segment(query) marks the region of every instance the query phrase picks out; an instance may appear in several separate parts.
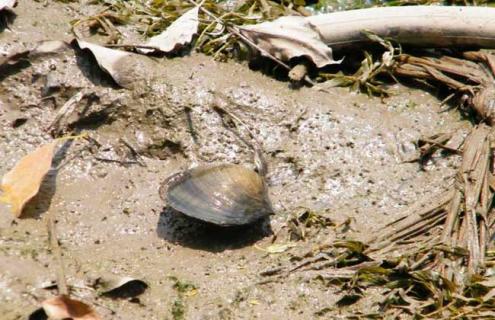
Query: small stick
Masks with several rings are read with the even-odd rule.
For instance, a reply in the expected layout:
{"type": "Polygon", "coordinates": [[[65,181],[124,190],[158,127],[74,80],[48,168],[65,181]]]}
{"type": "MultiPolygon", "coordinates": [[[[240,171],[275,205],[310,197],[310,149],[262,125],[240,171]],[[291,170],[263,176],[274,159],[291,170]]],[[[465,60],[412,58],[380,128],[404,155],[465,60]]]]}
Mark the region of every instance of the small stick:
{"type": "Polygon", "coordinates": [[[69,293],[65,275],[65,269],[60,246],[58,242],[58,238],[56,232],[55,219],[53,211],[49,211],[47,217],[47,223],[48,235],[51,249],[56,259],[58,264],[58,268],[56,273],[57,279],[57,284],[59,295],[68,295],[69,293]]]}
{"type": "Polygon", "coordinates": [[[58,111],[51,123],[46,129],[47,131],[51,130],[54,132],[58,132],[60,129],[60,125],[64,118],[71,114],[76,108],[81,100],[91,93],[83,89],[77,93],[68,100],[66,102],[58,111]]]}
{"type": "Polygon", "coordinates": [[[426,138],[421,138],[418,140],[432,145],[437,147],[460,155],[461,151],[457,149],[449,147],[434,140],[433,140],[426,138]]]}
{"type": "Polygon", "coordinates": [[[134,49],[148,49],[156,51],[158,51],[157,47],[153,46],[137,44],[106,44],[103,46],[110,48],[115,48],[134,49]]]}
{"type": "Polygon", "coordinates": [[[281,273],[283,270],[284,272],[284,267],[277,267],[263,271],[258,274],[261,276],[272,276],[281,273]]]}
{"type": "Polygon", "coordinates": [[[139,165],[143,167],[147,167],[146,163],[144,162],[141,154],[137,151],[135,147],[134,147],[124,138],[120,138],[120,140],[131,152],[135,159],[135,162],[139,164],[139,165]]]}
{"type": "Polygon", "coordinates": [[[255,164],[259,171],[259,173],[262,177],[266,176],[268,170],[266,160],[263,155],[263,152],[260,144],[257,140],[255,135],[250,129],[248,125],[238,117],[231,112],[217,104],[212,108],[223,118],[224,115],[227,115],[232,121],[236,129],[238,130],[236,122],[244,127],[248,133],[253,143],[250,143],[241,136],[239,132],[237,132],[238,137],[248,146],[253,149],[255,157],[255,164]]]}

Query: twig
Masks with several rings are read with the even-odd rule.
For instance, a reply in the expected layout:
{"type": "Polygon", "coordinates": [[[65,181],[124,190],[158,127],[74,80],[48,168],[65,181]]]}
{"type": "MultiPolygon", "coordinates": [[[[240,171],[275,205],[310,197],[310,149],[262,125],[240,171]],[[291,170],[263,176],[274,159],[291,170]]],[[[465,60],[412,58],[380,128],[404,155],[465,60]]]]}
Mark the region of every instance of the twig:
{"type": "Polygon", "coordinates": [[[238,137],[248,146],[254,151],[255,159],[255,164],[259,172],[262,177],[266,176],[267,170],[267,164],[263,154],[263,150],[260,144],[257,140],[255,134],[251,130],[247,124],[234,114],[225,108],[221,106],[218,103],[213,106],[213,108],[222,118],[226,115],[231,118],[231,119],[237,130],[237,126],[236,122],[243,126],[248,133],[253,143],[250,143],[245,139],[237,132],[238,137]]]}
{"type": "Polygon", "coordinates": [[[259,275],[264,277],[269,276],[273,276],[280,273],[280,272],[284,271],[285,268],[283,267],[277,267],[273,268],[260,272],[259,275]]]}
{"type": "Polygon", "coordinates": [[[94,159],[103,162],[112,163],[116,163],[124,166],[128,165],[132,165],[137,164],[142,166],[140,162],[136,160],[131,161],[112,159],[95,156],[94,159]]]}
{"type": "Polygon", "coordinates": [[[60,127],[63,120],[69,116],[73,112],[74,112],[80,101],[86,97],[91,95],[94,92],[83,89],[70,98],[58,111],[54,118],[50,124],[46,129],[46,131],[51,131],[57,133],[60,131],[60,127]]]}
{"type": "Polygon", "coordinates": [[[115,48],[134,49],[148,49],[156,51],[158,51],[157,47],[156,46],[152,46],[139,44],[106,44],[103,46],[110,48],[115,48]]]}
{"type": "Polygon", "coordinates": [[[426,138],[421,138],[418,140],[429,144],[430,144],[439,148],[444,149],[451,152],[458,154],[462,153],[461,152],[460,150],[446,146],[446,145],[437,142],[437,141],[426,138]]]}
{"type": "Polygon", "coordinates": [[[143,167],[147,167],[146,163],[145,163],[141,154],[137,151],[135,147],[131,144],[124,138],[120,138],[120,140],[131,152],[135,159],[135,162],[139,164],[139,165],[143,167]]]}
{"type": "Polygon", "coordinates": [[[59,244],[57,234],[56,232],[55,219],[53,211],[49,211],[47,217],[47,223],[48,235],[51,249],[57,261],[58,267],[56,270],[57,281],[57,285],[59,293],[59,295],[68,295],[69,293],[65,275],[65,268],[62,256],[62,252],[59,244]]]}

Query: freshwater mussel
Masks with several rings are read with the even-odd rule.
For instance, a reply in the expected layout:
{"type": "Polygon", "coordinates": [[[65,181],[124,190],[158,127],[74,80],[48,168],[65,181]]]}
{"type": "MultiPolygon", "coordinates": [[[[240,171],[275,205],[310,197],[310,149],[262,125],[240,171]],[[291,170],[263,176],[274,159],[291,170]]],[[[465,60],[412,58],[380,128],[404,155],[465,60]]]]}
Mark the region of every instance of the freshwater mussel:
{"type": "Polygon", "coordinates": [[[254,222],[273,213],[272,207],[269,199],[266,185],[263,178],[254,171],[240,165],[227,164],[213,166],[199,167],[184,171],[169,178],[167,182],[167,189],[166,198],[168,205],[188,216],[214,224],[224,226],[246,225],[254,222]]]}

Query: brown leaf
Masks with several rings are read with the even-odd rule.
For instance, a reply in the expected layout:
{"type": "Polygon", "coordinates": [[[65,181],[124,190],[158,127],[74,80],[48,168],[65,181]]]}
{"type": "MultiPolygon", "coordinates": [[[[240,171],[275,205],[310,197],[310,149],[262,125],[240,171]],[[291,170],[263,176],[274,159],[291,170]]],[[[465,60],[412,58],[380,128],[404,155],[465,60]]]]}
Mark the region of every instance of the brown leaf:
{"type": "Polygon", "coordinates": [[[42,305],[43,309],[50,319],[59,320],[66,319],[70,318],[76,320],[101,320],[100,316],[88,305],[80,301],[72,299],[65,295],[61,295],[44,301],[43,300],[42,305]]]}
{"type": "Polygon", "coordinates": [[[57,141],[53,141],[42,146],[24,157],[7,173],[3,177],[0,184],[0,189],[3,193],[0,197],[0,201],[6,203],[10,204],[12,213],[18,218],[21,214],[25,204],[38,193],[40,186],[45,175],[50,170],[54,151],[57,141]]]}

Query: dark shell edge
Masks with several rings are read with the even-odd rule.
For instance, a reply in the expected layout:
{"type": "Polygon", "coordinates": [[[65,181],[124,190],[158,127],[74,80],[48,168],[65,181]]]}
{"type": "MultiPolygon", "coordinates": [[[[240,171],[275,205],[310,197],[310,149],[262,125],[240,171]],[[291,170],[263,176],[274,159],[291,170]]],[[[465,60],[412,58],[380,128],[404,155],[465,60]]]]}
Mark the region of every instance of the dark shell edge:
{"type": "MultiPolygon", "coordinates": [[[[159,194],[161,199],[167,202],[167,205],[177,211],[191,218],[212,224],[218,225],[223,227],[234,226],[248,225],[274,214],[273,206],[269,197],[268,190],[265,181],[261,177],[264,190],[264,197],[263,201],[266,207],[264,211],[259,214],[254,216],[250,219],[234,222],[229,222],[221,220],[214,221],[208,220],[186,212],[173,205],[169,198],[169,191],[187,179],[191,177],[196,170],[200,170],[199,166],[194,168],[190,169],[173,174],[165,179],[160,185],[159,190],[159,194]]],[[[233,164],[224,164],[216,166],[212,165],[208,168],[219,167],[238,166],[233,164]]]]}

